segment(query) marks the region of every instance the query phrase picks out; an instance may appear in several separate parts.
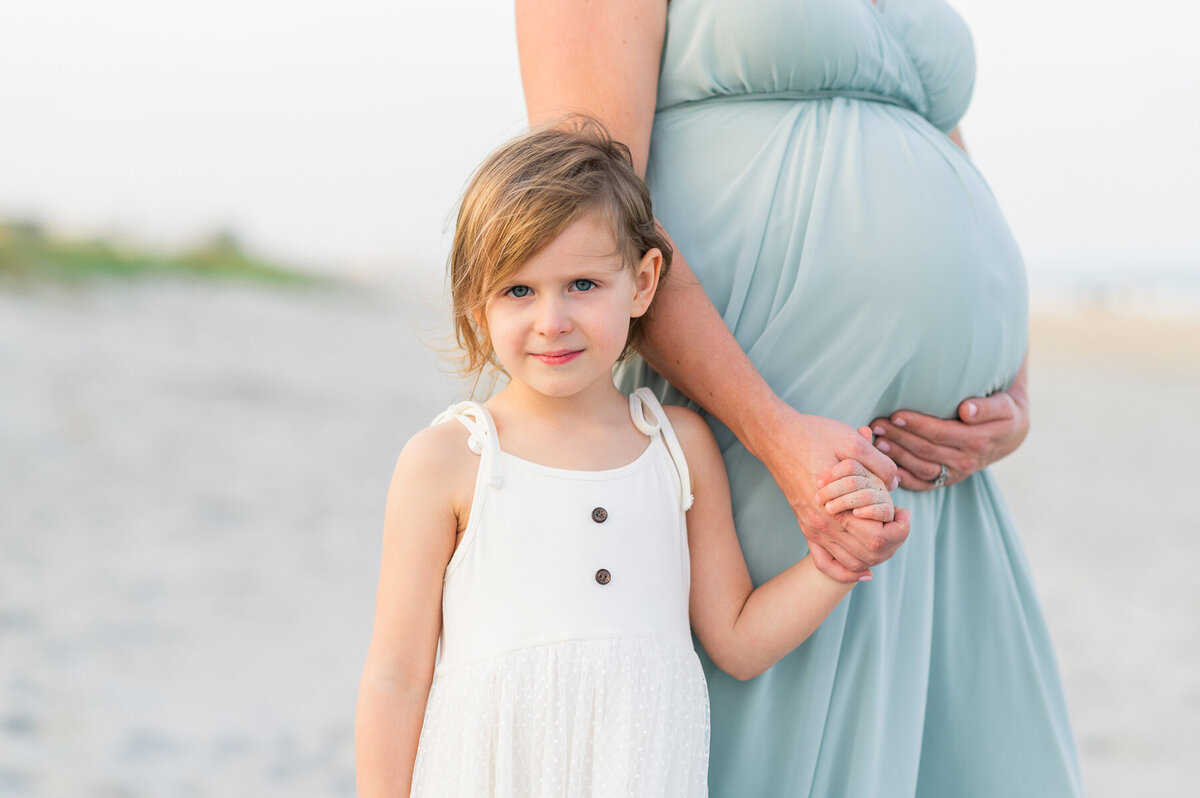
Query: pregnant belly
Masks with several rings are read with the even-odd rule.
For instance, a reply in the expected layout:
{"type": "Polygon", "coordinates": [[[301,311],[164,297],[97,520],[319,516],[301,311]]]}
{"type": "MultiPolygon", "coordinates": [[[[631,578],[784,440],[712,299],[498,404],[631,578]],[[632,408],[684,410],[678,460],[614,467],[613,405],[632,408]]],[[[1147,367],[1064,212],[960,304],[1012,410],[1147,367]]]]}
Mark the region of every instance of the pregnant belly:
{"type": "Polygon", "coordinates": [[[799,102],[773,100],[707,103],[660,112],[655,124],[648,176],[657,213],[743,347],[778,393],[802,410],[857,423],[903,408],[951,417],[960,399],[1002,388],[1014,377],[1025,352],[1027,323],[1026,282],[1019,250],[985,181],[953,143],[914,112],[881,103],[839,98],[799,102]]]}

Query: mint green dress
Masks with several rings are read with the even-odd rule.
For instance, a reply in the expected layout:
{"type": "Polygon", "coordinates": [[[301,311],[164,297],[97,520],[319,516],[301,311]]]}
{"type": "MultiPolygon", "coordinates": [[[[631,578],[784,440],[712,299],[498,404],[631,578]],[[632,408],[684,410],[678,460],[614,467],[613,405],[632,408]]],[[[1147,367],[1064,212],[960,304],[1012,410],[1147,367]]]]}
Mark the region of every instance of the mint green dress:
{"type": "MultiPolygon", "coordinates": [[[[1002,389],[1015,377],[1027,347],[1027,291],[1021,254],[981,173],[947,136],[967,108],[974,81],[973,43],[960,17],[937,0],[672,0],[647,175],[656,211],[737,339],[775,391],[798,409],[858,426],[902,408],[952,418],[961,399],[1002,389]]],[[[721,672],[704,656],[712,713],[710,788],[714,798],[792,796],[937,796],[1055,798],[1082,794],[1077,759],[1054,654],[1016,530],[991,474],[985,470],[952,487],[926,492],[896,491],[895,502],[914,513],[910,538],[867,584],[857,587],[807,642],[762,676],[742,684],[721,672]]],[[[723,427],[713,421],[731,480],[736,524],[754,582],[762,583],[805,555],[808,548],[786,501],[765,468],[723,427]]],[[[636,360],[619,377],[623,387],[650,384],[667,403],[687,400],[636,360]]]]}

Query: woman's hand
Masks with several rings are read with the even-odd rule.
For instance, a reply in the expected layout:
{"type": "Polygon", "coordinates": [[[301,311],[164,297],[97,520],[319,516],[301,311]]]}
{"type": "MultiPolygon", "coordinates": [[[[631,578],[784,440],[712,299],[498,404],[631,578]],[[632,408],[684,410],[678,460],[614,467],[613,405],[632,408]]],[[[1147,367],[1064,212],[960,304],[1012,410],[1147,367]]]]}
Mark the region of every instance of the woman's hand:
{"type": "Polygon", "coordinates": [[[780,401],[770,416],[764,416],[759,432],[751,437],[753,453],[767,466],[786,497],[809,544],[814,564],[826,575],[843,582],[853,582],[868,574],[871,567],[888,559],[908,536],[910,517],[907,510],[896,510],[894,519],[887,523],[855,516],[851,509],[829,513],[817,492],[825,486],[821,478],[842,460],[856,460],[889,487],[896,486],[897,465],[874,448],[862,433],[836,420],[802,414],[780,401]]]}
{"type": "Polygon", "coordinates": [[[1024,363],[1010,387],[989,396],[969,398],[960,403],[958,411],[959,420],[946,420],[906,410],[896,412],[889,418],[877,418],[871,424],[876,447],[894,460],[899,467],[900,485],[909,490],[927,490],[956,483],[1013,452],[1026,437],[1030,423],[1026,368],[1024,363]],[[938,478],[945,465],[947,478],[939,484],[938,478]]]}

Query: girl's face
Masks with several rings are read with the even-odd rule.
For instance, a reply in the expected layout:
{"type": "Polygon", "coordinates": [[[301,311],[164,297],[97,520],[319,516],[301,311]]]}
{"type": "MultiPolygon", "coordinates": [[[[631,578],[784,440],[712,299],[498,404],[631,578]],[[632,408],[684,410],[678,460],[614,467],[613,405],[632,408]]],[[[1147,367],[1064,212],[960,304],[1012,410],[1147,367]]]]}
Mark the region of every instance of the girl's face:
{"type": "Polygon", "coordinates": [[[595,387],[612,386],[611,369],[624,350],[631,319],[646,313],[657,286],[662,253],[652,249],[633,269],[624,263],[609,228],[597,214],[587,214],[572,222],[562,233],[491,294],[484,308],[487,331],[498,360],[512,378],[549,397],[569,397],[595,387]]]}

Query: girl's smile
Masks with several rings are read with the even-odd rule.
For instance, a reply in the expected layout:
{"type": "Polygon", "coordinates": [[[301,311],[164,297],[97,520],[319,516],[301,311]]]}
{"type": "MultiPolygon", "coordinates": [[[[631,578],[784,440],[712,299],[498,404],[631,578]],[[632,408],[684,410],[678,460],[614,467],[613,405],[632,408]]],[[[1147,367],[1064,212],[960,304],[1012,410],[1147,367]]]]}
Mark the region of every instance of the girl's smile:
{"type": "Polygon", "coordinates": [[[549,352],[533,355],[540,361],[549,365],[557,365],[564,364],[573,360],[582,353],[583,350],[561,350],[563,351],[549,352]]]}

